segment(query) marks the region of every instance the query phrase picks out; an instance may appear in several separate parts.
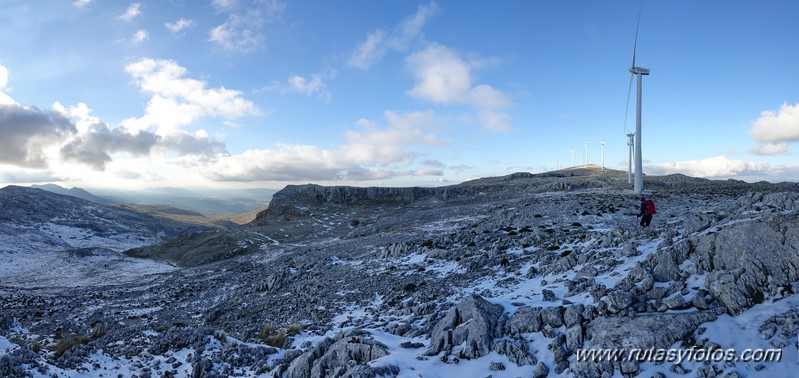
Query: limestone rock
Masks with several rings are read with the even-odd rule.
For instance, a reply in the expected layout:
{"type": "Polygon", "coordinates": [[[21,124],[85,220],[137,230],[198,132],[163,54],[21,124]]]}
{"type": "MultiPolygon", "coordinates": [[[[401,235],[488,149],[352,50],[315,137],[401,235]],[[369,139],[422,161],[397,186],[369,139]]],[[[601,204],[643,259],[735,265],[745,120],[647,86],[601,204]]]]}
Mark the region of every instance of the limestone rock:
{"type": "Polygon", "coordinates": [[[500,319],[504,311],[501,305],[492,304],[477,295],[473,294],[465,298],[448,312],[446,316],[437,323],[432,332],[430,348],[425,354],[429,356],[436,355],[443,351],[449,354],[453,354],[461,358],[469,359],[481,357],[491,352],[492,340],[496,337],[501,336],[500,319]]]}

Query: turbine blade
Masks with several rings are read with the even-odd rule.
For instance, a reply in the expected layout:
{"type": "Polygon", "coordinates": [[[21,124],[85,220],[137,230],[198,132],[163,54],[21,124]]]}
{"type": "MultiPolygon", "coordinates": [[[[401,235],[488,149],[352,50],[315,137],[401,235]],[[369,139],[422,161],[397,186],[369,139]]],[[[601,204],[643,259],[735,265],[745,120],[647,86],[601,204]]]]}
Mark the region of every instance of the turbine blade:
{"type": "Polygon", "coordinates": [[[635,67],[636,54],[637,46],[637,41],[640,23],[640,19],[642,11],[643,3],[644,2],[642,2],[640,7],[636,25],[636,29],[634,43],[632,62],[631,68],[635,67]]]}
{"type": "Polygon", "coordinates": [[[625,116],[624,124],[625,132],[629,131],[628,130],[626,126],[628,117],[629,105],[630,98],[634,75],[631,71],[630,75],[630,79],[629,83],[627,99],[626,103],[625,116]]]}

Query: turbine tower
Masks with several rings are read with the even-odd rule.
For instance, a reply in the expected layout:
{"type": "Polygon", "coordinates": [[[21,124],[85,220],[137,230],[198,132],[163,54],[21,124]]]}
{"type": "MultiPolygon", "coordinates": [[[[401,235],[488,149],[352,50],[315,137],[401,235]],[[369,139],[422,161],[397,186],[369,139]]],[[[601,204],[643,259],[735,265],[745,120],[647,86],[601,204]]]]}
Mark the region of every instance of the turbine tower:
{"type": "Polygon", "coordinates": [[[641,126],[642,85],[642,76],[651,74],[649,68],[638,67],[635,65],[638,31],[640,23],[640,16],[641,12],[639,9],[639,14],[636,29],[632,62],[629,72],[631,73],[630,82],[630,89],[628,89],[628,99],[632,84],[633,76],[637,76],[636,117],[635,146],[635,170],[634,193],[639,194],[643,191],[642,155],[641,138],[642,140],[641,126]]]}
{"type": "Polygon", "coordinates": [[[627,144],[628,146],[628,184],[632,184],[632,169],[634,141],[633,139],[634,135],[633,133],[629,133],[627,134],[628,140],[627,144]]]}
{"type": "Polygon", "coordinates": [[[588,145],[589,143],[586,139],[585,144],[585,150],[584,161],[584,165],[588,166],[588,145]]]}
{"type": "Polygon", "coordinates": [[[603,171],[604,169],[604,151],[605,141],[603,140],[600,141],[601,149],[601,167],[603,171]]]}
{"type": "Polygon", "coordinates": [[[571,163],[572,167],[576,166],[575,165],[575,161],[574,156],[575,149],[573,147],[571,150],[572,165],[571,163]]]}

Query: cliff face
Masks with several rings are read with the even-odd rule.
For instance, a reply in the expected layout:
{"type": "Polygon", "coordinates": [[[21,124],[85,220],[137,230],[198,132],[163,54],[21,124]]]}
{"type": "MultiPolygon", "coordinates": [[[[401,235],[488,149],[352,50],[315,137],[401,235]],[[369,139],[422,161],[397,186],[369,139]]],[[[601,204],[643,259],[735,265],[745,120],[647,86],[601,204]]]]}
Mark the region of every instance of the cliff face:
{"type": "Polygon", "coordinates": [[[273,218],[279,218],[290,219],[304,216],[308,208],[324,205],[368,205],[391,204],[407,204],[430,198],[446,199],[447,188],[399,187],[372,187],[324,186],[312,184],[305,185],[289,185],[274,195],[268,208],[257,215],[256,221],[273,218]]]}

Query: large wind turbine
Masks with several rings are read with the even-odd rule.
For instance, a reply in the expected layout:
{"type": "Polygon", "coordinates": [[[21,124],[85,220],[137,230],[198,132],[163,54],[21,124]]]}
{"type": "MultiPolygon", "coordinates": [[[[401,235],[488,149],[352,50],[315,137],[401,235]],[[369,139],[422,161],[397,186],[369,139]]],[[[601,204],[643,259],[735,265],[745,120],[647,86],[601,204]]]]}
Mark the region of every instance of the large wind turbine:
{"type": "Polygon", "coordinates": [[[636,127],[634,149],[635,147],[635,170],[634,193],[639,194],[643,191],[642,159],[641,132],[641,116],[642,94],[642,76],[650,74],[649,68],[637,67],[635,64],[637,43],[638,31],[640,23],[640,16],[641,12],[639,9],[639,13],[636,30],[631,68],[628,70],[631,74],[630,81],[630,89],[628,89],[628,99],[629,97],[629,92],[632,86],[632,82],[633,76],[637,76],[636,116],[636,127]]]}

